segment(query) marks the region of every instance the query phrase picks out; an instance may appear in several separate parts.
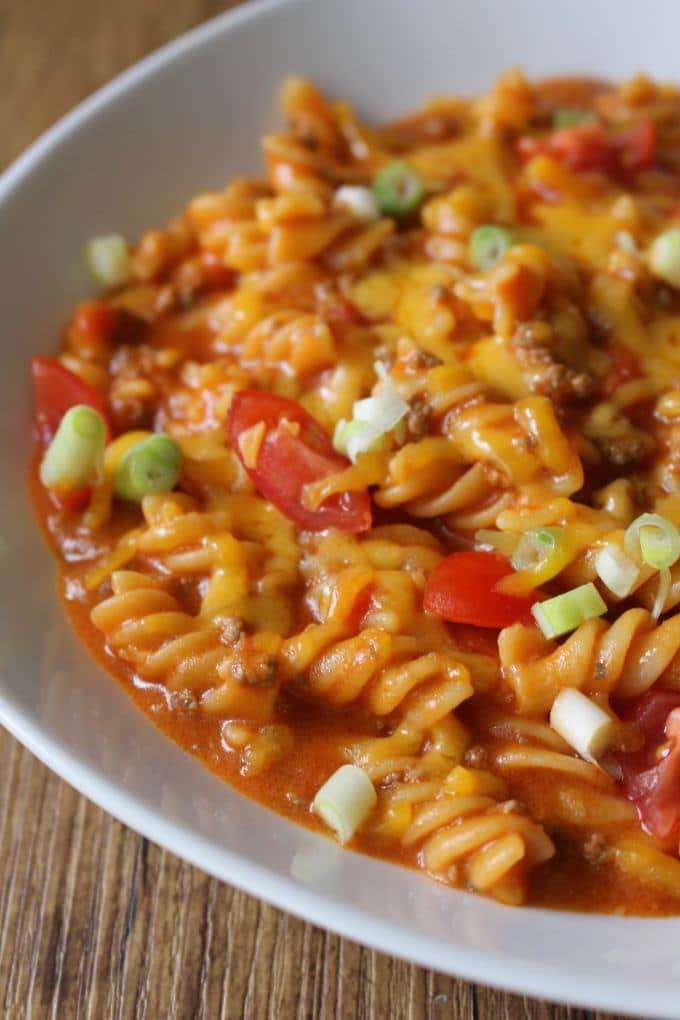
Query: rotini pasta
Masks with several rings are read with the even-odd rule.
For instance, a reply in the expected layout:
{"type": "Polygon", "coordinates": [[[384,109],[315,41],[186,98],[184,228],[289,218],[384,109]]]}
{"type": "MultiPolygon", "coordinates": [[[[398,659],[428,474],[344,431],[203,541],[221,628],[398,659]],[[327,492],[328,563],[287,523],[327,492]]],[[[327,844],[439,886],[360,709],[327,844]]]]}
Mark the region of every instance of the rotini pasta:
{"type": "Polygon", "coordinates": [[[443,884],[468,888],[507,904],[530,902],[649,913],[680,912],[680,725],[680,472],[677,453],[680,416],[680,159],[680,99],[675,89],[639,78],[621,88],[572,78],[534,83],[511,71],[480,99],[439,98],[394,123],[374,128],[300,78],[283,85],[284,129],[263,138],[264,177],[232,180],[223,191],[199,194],[163,229],[149,229],[135,244],[100,237],[91,243],[103,295],[76,307],[58,359],[34,358],[37,446],[34,485],[36,507],[62,559],[65,601],[96,652],[161,727],[239,789],[307,825],[330,825],[356,848],[421,868],[443,884]]]}
{"type": "Polygon", "coordinates": [[[140,676],[151,682],[162,680],[171,691],[186,691],[199,694],[206,710],[226,715],[265,720],[271,716],[277,692],[276,654],[280,639],[275,633],[262,632],[246,637],[233,617],[216,617],[206,624],[180,609],[178,601],[151,577],[132,571],[116,571],[111,576],[112,595],[98,604],[92,612],[92,623],[103,633],[109,649],[123,660],[132,664],[140,676]]]}
{"type": "Polygon", "coordinates": [[[662,677],[666,686],[675,687],[678,682],[674,660],[680,646],[680,617],[673,616],[657,625],[644,609],[628,609],[610,626],[600,619],[590,620],[582,625],[561,644],[549,641],[536,631],[517,624],[503,631],[499,639],[501,663],[508,681],[514,691],[519,711],[537,714],[547,711],[563,684],[585,690],[589,693],[628,699],[645,693],[662,677]]]}

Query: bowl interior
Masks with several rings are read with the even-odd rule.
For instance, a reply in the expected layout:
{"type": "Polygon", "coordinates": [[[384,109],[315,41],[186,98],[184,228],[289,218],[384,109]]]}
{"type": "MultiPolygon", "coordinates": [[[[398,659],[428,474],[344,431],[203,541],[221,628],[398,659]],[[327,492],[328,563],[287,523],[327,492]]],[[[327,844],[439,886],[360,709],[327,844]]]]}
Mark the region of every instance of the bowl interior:
{"type": "Polygon", "coordinates": [[[680,921],[646,921],[511,910],[440,887],[406,871],[338,850],[334,844],[291,825],[233,793],[156,732],[91,660],[71,634],[55,592],[55,569],[31,515],[25,482],[30,443],[30,399],[26,361],[33,354],[54,352],[69,308],[89,289],[82,258],[84,242],[94,234],[116,229],[133,237],[146,226],[162,224],[197,191],[220,187],[228,176],[260,170],[258,136],[275,122],[275,91],[285,73],[305,74],[333,94],[348,98],[370,117],[382,118],[417,106],[427,95],[487,89],[499,71],[518,64],[534,75],[584,71],[620,79],[642,68],[661,78],[677,75],[676,53],[667,42],[680,30],[680,7],[670,0],[614,5],[608,0],[572,0],[568,6],[521,0],[501,4],[492,0],[286,0],[263,1],[209,24],[151,58],[88,101],[34,146],[0,181],[0,308],[4,309],[0,377],[0,492],[0,719],[51,766],[118,817],[211,872],[289,909],[365,942],[440,969],[515,989],[648,1015],[677,1015],[680,966],[674,947],[680,921]]]}

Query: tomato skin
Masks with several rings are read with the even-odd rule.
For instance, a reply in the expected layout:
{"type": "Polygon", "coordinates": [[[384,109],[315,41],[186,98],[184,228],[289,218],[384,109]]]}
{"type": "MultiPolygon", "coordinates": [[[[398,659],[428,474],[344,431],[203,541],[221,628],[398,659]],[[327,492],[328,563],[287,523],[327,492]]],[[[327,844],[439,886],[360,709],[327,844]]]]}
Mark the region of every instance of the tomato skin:
{"type": "Polygon", "coordinates": [[[31,367],[38,431],[43,445],[47,446],[56,432],[63,416],[73,405],[84,404],[90,406],[102,416],[107,430],[107,443],[112,435],[104,401],[100,394],[87,383],[55,359],[47,357],[34,357],[31,361],[31,367]]]}
{"type": "Polygon", "coordinates": [[[680,835],[680,734],[678,730],[678,710],[680,706],[680,691],[658,688],[649,691],[630,706],[623,718],[634,725],[644,738],[644,744],[640,750],[632,752],[617,752],[614,757],[621,771],[623,791],[626,797],[635,804],[641,822],[652,835],[661,840],[677,839],[680,835]],[[666,755],[659,758],[658,751],[670,741],[666,755]]]}
{"type": "Polygon", "coordinates": [[[369,494],[365,490],[335,494],[314,510],[307,508],[303,500],[304,486],[342,470],[350,463],[335,451],[327,434],[320,424],[296,402],[264,391],[243,390],[236,393],[230,406],[227,422],[229,438],[247,473],[262,495],[290,519],[304,529],[315,531],[333,528],[346,532],[359,533],[371,527],[371,507],[369,494]],[[250,467],[244,462],[239,445],[240,434],[262,421],[267,429],[258,452],[256,466],[250,467]],[[283,423],[283,419],[300,427],[295,433],[283,423]]]}
{"type": "Polygon", "coordinates": [[[513,572],[510,562],[500,554],[481,551],[453,553],[440,562],[427,579],[424,595],[424,609],[454,623],[469,624],[479,627],[500,629],[518,622],[532,625],[531,606],[538,600],[535,594],[522,597],[509,596],[494,590],[499,581],[513,572]]]}

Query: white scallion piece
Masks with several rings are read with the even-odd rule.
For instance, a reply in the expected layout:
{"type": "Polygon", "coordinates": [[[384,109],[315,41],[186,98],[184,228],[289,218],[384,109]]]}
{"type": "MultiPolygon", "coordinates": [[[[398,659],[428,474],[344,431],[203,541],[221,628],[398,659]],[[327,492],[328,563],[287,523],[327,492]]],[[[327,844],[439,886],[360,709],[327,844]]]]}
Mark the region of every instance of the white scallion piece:
{"type": "Polygon", "coordinates": [[[377,221],[381,216],[378,203],[371,189],[359,186],[343,185],[335,193],[333,201],[335,206],[350,213],[361,222],[367,224],[377,221]]]}
{"type": "Polygon", "coordinates": [[[670,569],[666,567],[658,571],[658,586],[654,604],[651,613],[652,617],[657,621],[662,614],[671,588],[672,581],[670,569]]]}
{"type": "Polygon", "coordinates": [[[379,431],[385,433],[394,428],[409,411],[409,406],[404,399],[400,396],[391,379],[386,368],[382,362],[376,362],[374,368],[382,383],[380,392],[375,395],[355,402],[353,406],[353,420],[369,423],[379,431]]]}
{"type": "Polygon", "coordinates": [[[368,452],[376,452],[383,447],[384,433],[376,429],[370,423],[342,419],[336,426],[333,438],[333,445],[336,450],[346,456],[354,463],[360,454],[368,452]]]}
{"type": "Polygon", "coordinates": [[[565,688],[559,693],[554,702],[550,714],[550,725],[583,759],[594,761],[601,757],[612,744],[616,730],[615,721],[592,700],[574,688],[565,688]]]}
{"type": "Polygon", "coordinates": [[[70,494],[99,479],[102,475],[106,437],[106,426],[100,414],[88,405],[76,405],[66,411],[40,465],[40,480],[45,487],[63,495],[70,494]]]}
{"type": "Polygon", "coordinates": [[[121,235],[111,234],[94,238],[87,244],[86,253],[88,265],[93,276],[100,285],[107,288],[113,288],[121,286],[129,281],[131,270],[130,252],[126,241],[121,235]]]}
{"type": "Polygon", "coordinates": [[[649,264],[654,275],[675,288],[680,288],[680,228],[671,228],[658,235],[651,246],[649,253],[649,264]]]}
{"type": "Polygon", "coordinates": [[[353,406],[351,421],[341,420],[336,427],[333,439],[334,448],[354,462],[359,454],[379,449],[383,438],[401,422],[409,410],[409,406],[398,393],[384,365],[376,361],[375,370],[382,383],[380,392],[373,396],[356,401],[353,406]]]}
{"type": "Polygon", "coordinates": [[[639,553],[648,565],[659,570],[672,567],[680,556],[680,533],[672,522],[655,513],[644,513],[636,518],[629,526],[624,537],[624,548],[627,554],[633,556],[639,553]]]}
{"type": "Polygon", "coordinates": [[[554,554],[559,545],[564,543],[564,529],[557,527],[547,527],[536,529],[531,529],[525,532],[520,539],[512,555],[512,567],[518,571],[528,569],[538,564],[554,554]]]}
{"type": "Polygon", "coordinates": [[[356,765],[346,764],[337,769],[317,792],[312,805],[315,812],[327,825],[335,831],[341,843],[349,841],[366,819],[377,802],[377,795],[369,776],[356,765]]]}
{"type": "Polygon", "coordinates": [[[595,558],[594,565],[599,578],[613,594],[619,598],[626,598],[634,589],[640,575],[640,568],[636,562],[616,545],[608,543],[599,550],[595,558]]]}
{"type": "Polygon", "coordinates": [[[593,583],[589,582],[576,588],[547,600],[535,603],[530,610],[544,636],[550,639],[558,637],[577,629],[580,625],[590,619],[604,614],[607,610],[607,606],[593,583]]]}

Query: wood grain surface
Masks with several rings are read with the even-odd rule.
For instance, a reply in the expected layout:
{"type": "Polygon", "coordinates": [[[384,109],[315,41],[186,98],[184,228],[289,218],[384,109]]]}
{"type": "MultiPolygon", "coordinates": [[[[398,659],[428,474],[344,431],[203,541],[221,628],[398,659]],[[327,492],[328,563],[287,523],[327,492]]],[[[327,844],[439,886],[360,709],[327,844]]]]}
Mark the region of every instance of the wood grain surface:
{"type": "MultiPolygon", "coordinates": [[[[368,950],[288,916],[209,877],[121,825],[73,791],[0,730],[0,1017],[10,1020],[129,1020],[421,1020],[603,1020],[603,1015],[545,1004],[457,981],[368,950]]],[[[155,48],[208,17],[235,4],[203,0],[0,0],[0,166],[6,165],[42,131],[87,94],[155,48]]]]}

